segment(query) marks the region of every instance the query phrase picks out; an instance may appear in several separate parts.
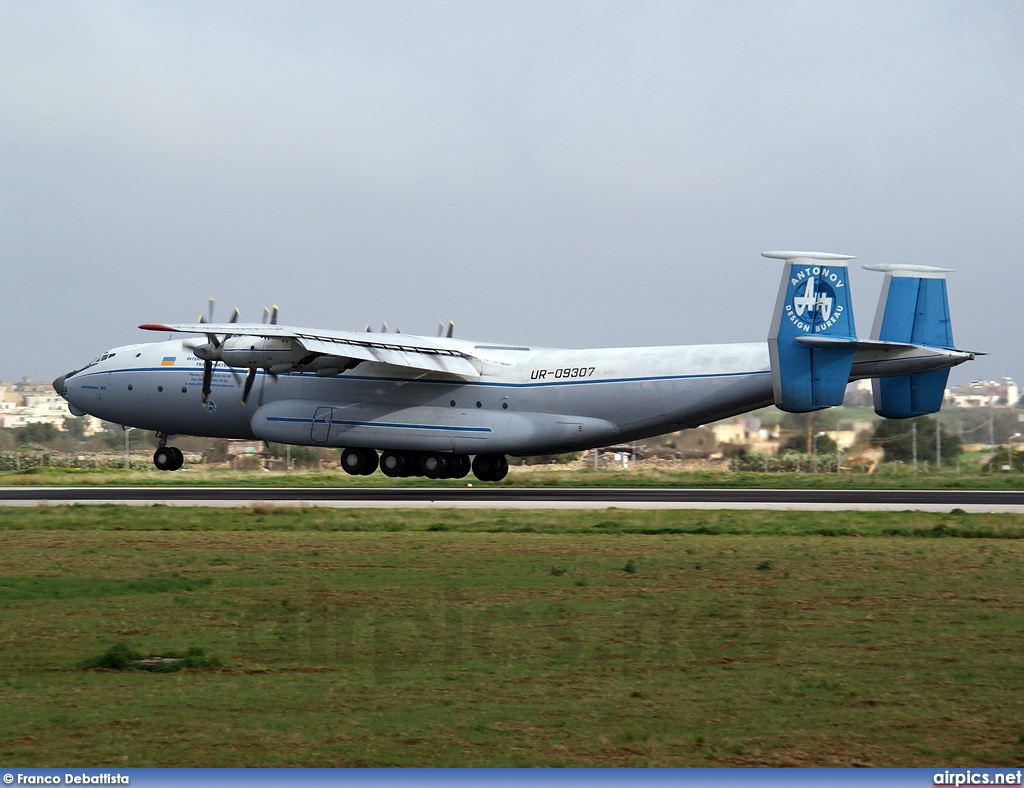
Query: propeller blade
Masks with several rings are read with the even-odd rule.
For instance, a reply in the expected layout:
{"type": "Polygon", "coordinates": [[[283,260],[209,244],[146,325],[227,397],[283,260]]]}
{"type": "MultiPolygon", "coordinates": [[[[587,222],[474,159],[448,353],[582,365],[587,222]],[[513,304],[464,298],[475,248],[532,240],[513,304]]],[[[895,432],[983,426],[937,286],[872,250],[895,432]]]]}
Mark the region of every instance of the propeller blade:
{"type": "Polygon", "coordinates": [[[278,309],[277,305],[274,305],[271,315],[270,322],[271,325],[276,325],[278,317],[278,309]]]}
{"type": "MultiPolygon", "coordinates": [[[[211,324],[213,320],[213,310],[214,300],[211,296],[209,300],[209,319],[206,319],[204,315],[200,314],[197,322],[200,324],[211,324]]],[[[219,348],[221,341],[215,334],[211,333],[206,334],[209,343],[211,344],[214,349],[219,348]]]]}
{"type": "Polygon", "coordinates": [[[209,360],[204,361],[202,387],[202,402],[204,407],[211,391],[212,381],[212,371],[213,363],[209,360]]]}
{"type": "Polygon", "coordinates": [[[444,325],[443,322],[439,322],[439,324],[437,332],[437,337],[439,338],[443,336],[444,329],[444,325]]]}
{"type": "Polygon", "coordinates": [[[269,316],[269,311],[265,306],[263,309],[262,323],[265,324],[267,323],[269,316]]]}
{"type": "Polygon", "coordinates": [[[447,332],[447,337],[452,339],[453,335],[454,327],[454,322],[449,320],[449,324],[447,332]]]}
{"type": "Polygon", "coordinates": [[[236,307],[228,323],[236,323],[240,315],[240,310],[236,307]]]}
{"type": "Polygon", "coordinates": [[[388,327],[385,321],[382,325],[381,333],[387,333],[388,331],[388,327]]]}
{"type": "Polygon", "coordinates": [[[244,406],[251,392],[252,387],[256,377],[257,371],[256,367],[251,367],[246,377],[243,394],[241,402],[244,406]]]}
{"type": "Polygon", "coordinates": [[[371,331],[370,324],[367,324],[364,330],[365,330],[366,333],[372,333],[371,331]]]}

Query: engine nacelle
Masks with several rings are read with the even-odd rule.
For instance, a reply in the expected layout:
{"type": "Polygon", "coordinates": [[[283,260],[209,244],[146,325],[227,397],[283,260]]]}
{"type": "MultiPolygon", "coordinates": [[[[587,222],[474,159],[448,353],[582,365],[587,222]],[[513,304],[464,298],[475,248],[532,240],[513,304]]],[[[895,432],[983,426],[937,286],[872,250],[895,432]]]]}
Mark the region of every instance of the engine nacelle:
{"type": "Polygon", "coordinates": [[[304,348],[295,345],[291,339],[268,338],[253,336],[228,337],[218,349],[220,359],[230,367],[270,369],[277,371],[286,371],[303,359],[307,354],[304,348]]]}

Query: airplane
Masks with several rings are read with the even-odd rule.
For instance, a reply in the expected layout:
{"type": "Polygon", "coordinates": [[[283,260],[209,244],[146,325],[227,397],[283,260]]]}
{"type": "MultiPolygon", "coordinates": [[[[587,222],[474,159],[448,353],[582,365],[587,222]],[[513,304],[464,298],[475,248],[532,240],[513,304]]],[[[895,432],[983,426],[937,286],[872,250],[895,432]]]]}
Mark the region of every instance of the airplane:
{"type": "Polygon", "coordinates": [[[266,440],[286,444],[341,448],[341,467],[351,475],[368,475],[379,469],[389,477],[465,478],[471,470],[479,481],[499,482],[508,472],[508,457],[571,452],[636,440],[698,426],[774,404],[786,412],[808,412],[841,404],[848,381],[872,378],[875,412],[886,418],[908,418],[939,411],[950,368],[976,356],[953,345],[945,277],[950,269],[916,265],[864,265],[886,275],[869,340],[856,336],[848,275],[849,255],[774,250],[762,256],[783,261],[784,268],[767,342],[649,347],[558,349],[466,341],[440,331],[436,337],[383,332],[319,330],[278,325],[276,308],[259,323],[238,323],[238,309],[226,324],[210,320],[189,324],[143,324],[140,329],[196,336],[115,347],[83,367],[58,377],[52,384],[75,415],[89,414],[120,425],[155,431],[159,441],[153,460],[159,470],[180,469],[183,453],[168,442],[176,435],[266,440]]]}

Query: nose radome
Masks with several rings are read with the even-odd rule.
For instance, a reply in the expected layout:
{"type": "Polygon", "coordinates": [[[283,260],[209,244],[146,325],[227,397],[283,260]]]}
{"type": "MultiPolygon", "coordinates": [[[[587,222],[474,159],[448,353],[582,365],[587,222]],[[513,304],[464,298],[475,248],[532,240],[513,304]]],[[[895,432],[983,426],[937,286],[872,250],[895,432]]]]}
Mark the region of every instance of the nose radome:
{"type": "Polygon", "coordinates": [[[86,415],[86,411],[81,408],[71,401],[68,394],[67,379],[78,372],[70,372],[60,376],[53,381],[52,385],[57,394],[63,398],[68,402],[69,411],[75,416],[81,416],[86,415]]]}

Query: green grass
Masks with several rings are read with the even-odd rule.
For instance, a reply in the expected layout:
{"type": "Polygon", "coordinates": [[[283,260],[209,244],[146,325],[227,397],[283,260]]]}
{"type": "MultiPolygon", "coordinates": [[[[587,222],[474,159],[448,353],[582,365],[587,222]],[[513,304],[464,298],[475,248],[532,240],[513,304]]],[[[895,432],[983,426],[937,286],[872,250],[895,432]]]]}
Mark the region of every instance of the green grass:
{"type": "MultiPolygon", "coordinates": [[[[854,489],[947,489],[1024,490],[1024,474],[1006,473],[986,474],[971,470],[944,470],[915,473],[907,466],[887,465],[874,474],[844,473],[840,475],[805,473],[701,472],[639,467],[626,470],[555,470],[513,466],[508,476],[499,486],[530,487],[659,487],[792,489],[817,488],[854,489]]],[[[358,487],[459,487],[479,483],[472,476],[461,480],[430,480],[422,477],[391,479],[379,473],[366,477],[354,477],[341,472],[307,470],[287,472],[208,470],[189,468],[173,473],[145,470],[35,468],[21,472],[0,472],[0,486],[113,486],[358,487]]]]}
{"type": "Polygon", "coordinates": [[[221,510],[162,507],[71,506],[0,510],[0,758],[9,766],[481,766],[1014,765],[1024,758],[1022,675],[1024,516],[858,512],[344,510],[261,507],[221,510]],[[204,653],[210,666],[160,673],[82,668],[82,663],[120,644],[138,655],[204,653]]]}

